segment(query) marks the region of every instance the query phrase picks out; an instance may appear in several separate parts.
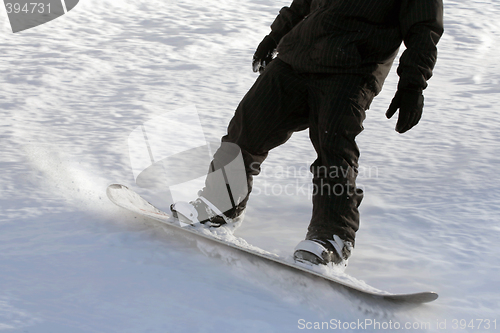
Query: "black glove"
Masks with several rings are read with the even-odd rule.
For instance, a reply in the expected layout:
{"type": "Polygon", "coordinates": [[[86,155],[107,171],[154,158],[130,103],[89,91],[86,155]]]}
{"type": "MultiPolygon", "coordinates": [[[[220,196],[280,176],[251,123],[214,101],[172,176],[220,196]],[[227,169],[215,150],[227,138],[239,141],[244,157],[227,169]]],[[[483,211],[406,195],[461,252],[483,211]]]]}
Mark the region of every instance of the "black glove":
{"type": "Polygon", "coordinates": [[[396,93],[386,113],[386,116],[389,120],[399,108],[399,115],[395,130],[400,133],[403,133],[409,130],[418,123],[422,115],[424,102],[424,98],[421,91],[415,90],[399,89],[396,93]]]}
{"type": "Polygon", "coordinates": [[[272,37],[267,35],[258,46],[256,51],[253,57],[252,67],[254,72],[262,73],[267,65],[272,61],[274,56],[277,45],[276,41],[272,37]]]}

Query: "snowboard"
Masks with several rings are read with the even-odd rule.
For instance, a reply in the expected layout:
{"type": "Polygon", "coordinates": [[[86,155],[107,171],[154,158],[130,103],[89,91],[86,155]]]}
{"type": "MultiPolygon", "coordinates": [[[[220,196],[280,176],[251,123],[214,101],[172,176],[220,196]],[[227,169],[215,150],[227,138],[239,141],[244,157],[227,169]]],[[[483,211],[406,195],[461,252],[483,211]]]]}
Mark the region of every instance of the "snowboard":
{"type": "Polygon", "coordinates": [[[391,293],[374,288],[343,273],[326,275],[316,269],[313,265],[309,265],[295,262],[291,259],[284,258],[251,245],[250,245],[240,238],[234,237],[228,237],[226,235],[211,231],[211,229],[199,224],[195,225],[186,224],[172,217],[172,215],[162,211],[151,204],[135,192],[124,185],[118,184],[113,184],[108,186],[107,191],[108,198],[115,204],[130,211],[163,223],[179,230],[196,235],[214,242],[246,253],[257,257],[263,260],[274,263],[280,266],[310,275],[318,277],[330,283],[355,293],[360,293],[367,297],[389,301],[393,303],[411,303],[415,304],[431,302],[438,298],[438,294],[434,292],[400,293],[391,293]]]}

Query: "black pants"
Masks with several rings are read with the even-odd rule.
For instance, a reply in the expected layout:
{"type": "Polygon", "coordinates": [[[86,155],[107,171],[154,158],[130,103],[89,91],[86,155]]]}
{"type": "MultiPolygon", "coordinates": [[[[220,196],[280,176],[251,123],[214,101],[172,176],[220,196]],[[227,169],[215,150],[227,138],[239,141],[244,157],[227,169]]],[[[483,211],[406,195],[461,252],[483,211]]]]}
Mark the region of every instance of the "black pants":
{"type": "MultiPolygon", "coordinates": [[[[362,123],[365,118],[365,112],[375,95],[367,87],[367,81],[364,77],[355,75],[313,74],[298,73],[290,66],[278,58],[271,62],[240,103],[228,127],[228,132],[221,141],[237,144],[242,151],[249,187],[252,187],[252,177],[259,174],[261,165],[270,150],[286,142],[294,132],[309,128],[310,138],[317,153],[317,158],[310,168],[313,175],[313,211],[306,239],[318,238],[329,239],[335,234],[354,243],[355,233],[359,227],[359,215],[358,208],[364,193],[356,188],[355,181],[357,174],[359,151],[354,138],[363,130],[362,123]]],[[[218,156],[223,156],[224,144],[215,156],[216,165],[218,156]]],[[[246,204],[248,198],[240,204],[240,208],[246,204]]]]}

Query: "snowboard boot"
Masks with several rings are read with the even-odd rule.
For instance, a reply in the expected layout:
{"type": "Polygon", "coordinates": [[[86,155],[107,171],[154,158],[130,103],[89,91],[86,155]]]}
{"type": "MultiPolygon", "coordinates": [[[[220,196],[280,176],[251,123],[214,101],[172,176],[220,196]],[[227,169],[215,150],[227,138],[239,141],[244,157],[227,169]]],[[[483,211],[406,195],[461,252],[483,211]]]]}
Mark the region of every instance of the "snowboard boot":
{"type": "Polygon", "coordinates": [[[223,213],[207,199],[200,195],[196,200],[189,202],[180,201],[173,204],[170,207],[174,217],[185,223],[193,225],[199,223],[209,227],[216,228],[223,226],[227,226],[234,230],[242,223],[244,216],[244,209],[232,209],[232,213],[231,217],[226,216],[229,214],[223,213]]]}
{"type": "Polygon", "coordinates": [[[342,240],[341,238],[334,234],[333,239],[314,239],[301,241],[296,247],[294,253],[294,260],[300,262],[315,265],[330,265],[339,267],[345,269],[349,257],[350,257],[353,246],[351,242],[342,240]]]}

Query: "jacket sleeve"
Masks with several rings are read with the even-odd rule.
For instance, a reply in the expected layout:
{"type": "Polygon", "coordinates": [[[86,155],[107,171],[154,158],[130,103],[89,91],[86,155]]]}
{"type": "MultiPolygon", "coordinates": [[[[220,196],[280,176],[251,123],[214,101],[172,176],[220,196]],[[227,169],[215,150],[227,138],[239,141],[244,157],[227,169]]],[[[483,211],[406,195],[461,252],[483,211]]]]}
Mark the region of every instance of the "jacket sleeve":
{"type": "Polygon", "coordinates": [[[278,44],[282,37],[288,33],[291,29],[309,14],[310,10],[310,6],[311,0],[293,0],[292,4],[288,7],[283,7],[274,21],[271,25],[271,31],[270,35],[274,40],[278,44]]]}
{"type": "Polygon", "coordinates": [[[431,78],[433,69],[437,59],[437,44],[444,31],[443,24],[443,4],[442,0],[403,0],[400,13],[400,26],[406,50],[402,54],[397,72],[400,77],[398,89],[424,90],[427,86],[427,81],[431,78]]]}

